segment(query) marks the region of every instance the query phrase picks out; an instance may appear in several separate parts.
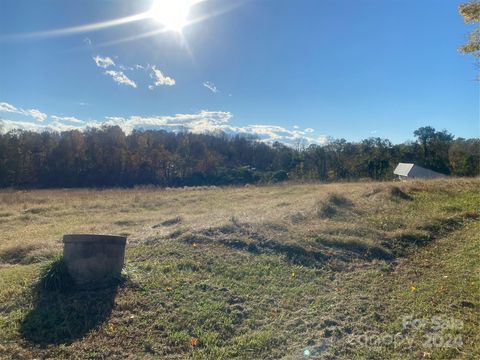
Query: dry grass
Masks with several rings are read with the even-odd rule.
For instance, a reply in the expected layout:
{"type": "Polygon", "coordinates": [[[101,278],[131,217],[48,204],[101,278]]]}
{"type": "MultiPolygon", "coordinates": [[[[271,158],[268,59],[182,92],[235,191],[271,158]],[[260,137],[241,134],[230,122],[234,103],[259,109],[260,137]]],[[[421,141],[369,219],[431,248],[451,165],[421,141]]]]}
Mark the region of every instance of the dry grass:
{"type": "MultiPolygon", "coordinates": [[[[399,260],[428,252],[432,245],[461,233],[459,242],[473,238],[470,223],[478,224],[479,179],[454,179],[427,182],[284,185],[263,187],[179,190],[140,189],[8,191],[0,191],[0,305],[0,342],[0,353],[19,358],[39,357],[80,358],[133,357],[192,358],[297,358],[307,346],[314,353],[323,346],[321,340],[336,339],[321,355],[326,358],[351,358],[353,353],[359,358],[393,356],[394,352],[353,348],[346,343],[350,335],[379,328],[378,314],[382,319],[399,317],[398,301],[378,296],[379,287],[386,287],[384,274],[397,274],[399,260]],[[97,297],[85,300],[89,307],[79,305],[76,295],[64,294],[53,298],[47,294],[35,294],[30,287],[45,261],[61,252],[61,236],[66,233],[91,233],[128,234],[127,268],[133,282],[116,292],[105,294],[105,304],[96,315],[91,313],[91,302],[102,301],[97,297]],[[45,329],[39,323],[52,321],[51,329],[45,329]],[[198,339],[200,345],[192,345],[192,338],[198,339]],[[36,348],[38,344],[48,346],[43,350],[36,348]]],[[[388,284],[386,292],[395,295],[409,281],[402,270],[388,284]]],[[[424,300],[423,309],[429,309],[428,301],[424,300]]]]}
{"type": "MultiPolygon", "coordinates": [[[[44,260],[60,250],[62,235],[68,233],[108,233],[128,235],[130,244],[140,243],[146,239],[167,234],[179,228],[187,227],[190,232],[226,225],[233,217],[239,222],[255,225],[274,223],[282,224],[289,232],[294,227],[301,227],[300,231],[322,232],[326,224],[330,232],[333,224],[316,220],[348,216],[351,226],[356,228],[365,220],[362,214],[395,213],[395,207],[403,207],[402,200],[397,193],[400,188],[386,183],[354,183],[350,184],[304,185],[238,188],[228,188],[205,190],[175,190],[167,191],[154,188],[95,190],[0,191],[0,221],[2,228],[0,243],[0,264],[27,263],[44,260]]],[[[450,192],[457,188],[474,188],[475,180],[435,182],[437,187],[450,192]]],[[[399,185],[406,191],[421,191],[427,184],[413,182],[399,185]]],[[[417,219],[409,219],[406,223],[417,219]]]]}
{"type": "MultiPolygon", "coordinates": [[[[59,251],[61,246],[61,236],[66,233],[117,233],[129,235],[130,244],[140,242],[146,238],[165,234],[171,231],[183,221],[192,231],[223,225],[233,217],[247,223],[259,223],[278,220],[292,213],[310,210],[314,205],[316,199],[320,200],[336,189],[337,185],[307,186],[217,189],[213,190],[176,190],[168,191],[151,188],[146,188],[127,190],[52,190],[30,191],[8,191],[0,192],[0,213],[9,215],[1,218],[3,232],[0,244],[0,254],[8,254],[3,262],[8,263],[9,253],[17,248],[32,260],[38,255],[43,256],[59,251]],[[182,221],[168,222],[181,217],[182,221]],[[283,203],[287,206],[278,206],[283,203]]],[[[24,262],[19,259],[12,259],[13,263],[24,262]]],[[[355,192],[356,185],[349,190],[355,192]]]]}

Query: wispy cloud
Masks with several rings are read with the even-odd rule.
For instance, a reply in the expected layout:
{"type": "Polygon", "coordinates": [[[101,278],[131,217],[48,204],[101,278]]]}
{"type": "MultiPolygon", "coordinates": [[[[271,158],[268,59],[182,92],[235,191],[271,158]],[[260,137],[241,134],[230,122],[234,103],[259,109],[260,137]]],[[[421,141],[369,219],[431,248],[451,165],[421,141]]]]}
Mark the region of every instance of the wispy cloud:
{"type": "MultiPolygon", "coordinates": [[[[51,131],[84,130],[88,128],[98,128],[104,125],[119,126],[127,134],[136,129],[161,129],[169,131],[188,131],[194,133],[219,133],[253,135],[263,142],[270,143],[277,141],[288,145],[309,144],[322,144],[327,142],[327,137],[322,135],[318,136],[312,128],[301,130],[297,128],[289,129],[282,126],[274,125],[255,124],[243,126],[237,126],[232,123],[233,114],[229,112],[203,110],[197,113],[185,114],[177,114],[169,116],[149,116],[107,117],[101,121],[84,121],[72,116],[50,116],[51,121],[47,124],[40,124],[30,121],[4,120],[0,122],[3,127],[3,131],[9,131],[18,128],[33,131],[51,131]]],[[[17,108],[7,103],[0,103],[0,109],[8,109],[8,112],[14,112],[17,108]]]]}
{"type": "MultiPolygon", "coordinates": [[[[140,70],[143,72],[149,72],[150,77],[155,82],[147,87],[152,91],[155,87],[164,86],[172,86],[176,84],[176,82],[174,78],[167,76],[159,69],[154,65],[146,65],[136,64],[132,66],[116,63],[111,57],[96,55],[93,59],[98,67],[105,69],[112,68],[103,73],[113,78],[117,83],[137,88],[138,86],[136,82],[128,77],[123,71],[136,71],[140,70]]],[[[115,56],[116,61],[119,59],[115,56]]]]}
{"type": "Polygon", "coordinates": [[[137,88],[137,84],[132,80],[129,78],[121,71],[108,70],[104,72],[106,73],[104,74],[111,76],[114,81],[120,84],[121,84],[133,87],[133,88],[137,88]]]}
{"type": "Polygon", "coordinates": [[[176,84],[176,81],[172,78],[164,75],[160,69],[159,69],[154,65],[150,67],[152,71],[150,75],[151,78],[154,79],[154,85],[150,85],[148,88],[152,90],[154,87],[163,86],[172,86],[176,84]]]}
{"type": "Polygon", "coordinates": [[[42,122],[47,118],[46,114],[36,109],[30,109],[26,110],[26,109],[17,108],[14,106],[5,102],[1,102],[0,105],[0,112],[6,112],[19,114],[29,116],[40,122],[42,122]]]}
{"type": "Polygon", "coordinates": [[[36,120],[40,122],[44,121],[47,117],[48,116],[44,113],[36,109],[32,109],[28,110],[24,110],[25,112],[36,120]]]}
{"type": "MultiPolygon", "coordinates": [[[[113,78],[112,79],[117,83],[133,87],[133,88],[137,88],[137,84],[132,80],[125,75],[123,71],[108,70],[103,73],[113,78]]],[[[117,67],[116,63],[108,56],[104,57],[97,55],[93,59],[98,67],[105,69],[112,67],[117,67]]],[[[134,69],[122,65],[117,65],[121,70],[132,70],[134,69]]]]}
{"type": "Polygon", "coordinates": [[[207,81],[203,83],[204,88],[205,87],[214,93],[218,93],[219,91],[215,85],[215,84],[212,83],[208,81],[207,81]]]}
{"type": "Polygon", "coordinates": [[[6,112],[19,113],[19,110],[15,107],[12,105],[5,102],[1,102],[0,105],[0,112],[6,112]]]}
{"type": "Polygon", "coordinates": [[[132,67],[127,66],[123,65],[119,65],[118,67],[122,70],[134,70],[134,68],[132,67]]]}
{"type": "Polygon", "coordinates": [[[93,57],[93,59],[98,67],[104,68],[105,69],[112,66],[113,67],[115,67],[116,64],[115,63],[110,57],[106,56],[107,57],[101,57],[100,55],[96,55],[98,56],[93,57]]]}
{"type": "Polygon", "coordinates": [[[83,41],[87,46],[91,46],[92,44],[92,40],[90,38],[86,37],[83,39],[83,41]]]}

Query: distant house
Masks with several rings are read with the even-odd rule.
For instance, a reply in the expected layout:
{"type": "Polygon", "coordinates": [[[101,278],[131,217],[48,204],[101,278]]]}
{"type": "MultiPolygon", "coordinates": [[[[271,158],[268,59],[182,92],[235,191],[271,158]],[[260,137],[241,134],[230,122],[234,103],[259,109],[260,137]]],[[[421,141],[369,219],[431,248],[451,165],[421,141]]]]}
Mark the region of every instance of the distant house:
{"type": "Polygon", "coordinates": [[[395,169],[394,173],[398,178],[400,180],[424,179],[428,179],[445,178],[446,175],[433,171],[411,163],[399,163],[395,169]]]}

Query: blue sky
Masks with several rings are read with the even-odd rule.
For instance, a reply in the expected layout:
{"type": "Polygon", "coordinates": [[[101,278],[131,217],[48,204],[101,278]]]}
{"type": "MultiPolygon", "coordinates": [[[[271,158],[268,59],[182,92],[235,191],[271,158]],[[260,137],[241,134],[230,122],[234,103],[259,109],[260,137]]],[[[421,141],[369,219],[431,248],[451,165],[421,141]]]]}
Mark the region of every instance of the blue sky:
{"type": "Polygon", "coordinates": [[[461,1],[443,0],[207,0],[192,5],[188,16],[189,24],[180,31],[165,31],[163,22],[151,17],[152,0],[127,1],[123,0],[0,0],[0,115],[4,128],[21,127],[29,129],[65,129],[98,125],[102,123],[118,124],[128,131],[136,127],[176,129],[182,127],[195,131],[225,131],[257,134],[267,140],[322,142],[328,137],[356,140],[376,136],[387,138],[396,143],[411,139],[414,130],[425,125],[448,130],[460,137],[479,137],[479,89],[473,57],[459,54],[456,49],[465,42],[470,30],[458,14],[457,8],[461,1]],[[138,20],[98,29],[92,26],[81,30],[75,27],[129,17],[141,13],[138,20]],[[156,34],[142,37],[146,32],[156,34]]]}

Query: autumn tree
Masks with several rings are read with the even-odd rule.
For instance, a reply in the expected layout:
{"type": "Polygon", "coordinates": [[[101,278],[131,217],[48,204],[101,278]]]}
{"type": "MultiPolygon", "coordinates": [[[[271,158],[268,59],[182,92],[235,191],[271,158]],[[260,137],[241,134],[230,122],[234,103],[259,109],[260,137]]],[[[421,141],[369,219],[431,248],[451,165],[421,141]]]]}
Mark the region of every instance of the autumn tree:
{"type": "MultiPolygon", "coordinates": [[[[474,25],[474,28],[469,35],[469,39],[467,43],[459,48],[459,52],[466,54],[471,54],[475,57],[477,61],[477,66],[480,62],[480,2],[476,0],[463,4],[459,6],[459,11],[460,15],[464,18],[465,23],[469,24],[474,25]]],[[[480,81],[480,74],[478,78],[480,81]]]]}
{"type": "Polygon", "coordinates": [[[298,148],[279,143],[267,144],[255,138],[224,134],[200,134],[167,132],[163,130],[134,131],[126,135],[120,127],[106,127],[84,131],[46,132],[41,133],[18,130],[0,134],[0,187],[104,187],[117,186],[128,187],[147,184],[162,186],[225,185],[233,184],[282,182],[286,180],[331,181],[368,178],[387,181],[393,177],[393,168],[399,162],[410,162],[422,165],[434,170],[459,176],[478,176],[480,172],[480,139],[455,139],[447,130],[439,131],[427,126],[414,131],[418,141],[394,145],[386,139],[372,138],[357,142],[330,139],[326,144],[312,144],[308,147],[298,148]]]}

